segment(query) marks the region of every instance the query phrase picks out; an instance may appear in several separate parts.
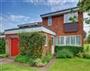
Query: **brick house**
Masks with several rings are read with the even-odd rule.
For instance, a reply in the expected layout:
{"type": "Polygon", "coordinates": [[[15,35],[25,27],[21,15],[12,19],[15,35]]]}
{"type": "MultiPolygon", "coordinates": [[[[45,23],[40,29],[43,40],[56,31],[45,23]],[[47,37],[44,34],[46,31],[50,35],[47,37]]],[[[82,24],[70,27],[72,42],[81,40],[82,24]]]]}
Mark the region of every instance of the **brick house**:
{"type": "Polygon", "coordinates": [[[22,32],[32,32],[36,31],[34,32],[38,31],[36,32],[40,31],[46,35],[46,44],[43,46],[47,48],[44,48],[44,52],[50,51],[53,55],[54,53],[55,46],[83,46],[83,13],[79,11],[79,8],[75,8],[77,7],[73,8],[72,8],[59,11],[49,13],[40,15],[42,19],[42,22],[31,23],[27,24],[18,25],[18,28],[10,29],[9,29],[5,31],[6,39],[6,49],[7,53],[11,56],[17,56],[15,55],[19,54],[19,35],[18,37],[17,33],[22,32]],[[75,19],[76,19],[74,23],[71,20],[70,22],[70,17],[74,17],[75,15],[75,19]],[[48,43],[48,42],[50,39],[52,43],[53,42],[50,46],[48,43]],[[73,12],[70,11],[72,10],[73,12]]]}

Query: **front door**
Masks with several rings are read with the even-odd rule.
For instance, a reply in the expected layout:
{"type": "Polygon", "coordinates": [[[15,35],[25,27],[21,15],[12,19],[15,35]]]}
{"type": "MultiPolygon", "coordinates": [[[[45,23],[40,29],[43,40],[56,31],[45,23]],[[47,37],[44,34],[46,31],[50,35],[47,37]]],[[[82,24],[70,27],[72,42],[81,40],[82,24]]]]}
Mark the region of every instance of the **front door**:
{"type": "Polygon", "coordinates": [[[19,42],[18,38],[11,38],[11,56],[15,56],[19,54],[19,42]]]}

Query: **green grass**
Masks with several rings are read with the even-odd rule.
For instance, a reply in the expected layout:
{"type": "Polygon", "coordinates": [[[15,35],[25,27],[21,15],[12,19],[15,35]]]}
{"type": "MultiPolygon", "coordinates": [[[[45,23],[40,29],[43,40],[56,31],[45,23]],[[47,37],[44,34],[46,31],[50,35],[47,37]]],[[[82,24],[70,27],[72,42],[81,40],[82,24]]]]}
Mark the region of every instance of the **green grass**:
{"type": "Polygon", "coordinates": [[[74,59],[56,59],[56,62],[52,65],[51,66],[49,70],[47,71],[90,71],[90,60],[88,59],[84,59],[76,58],[74,59]]]}
{"type": "Polygon", "coordinates": [[[35,68],[33,68],[27,65],[19,64],[14,63],[12,64],[4,64],[0,65],[0,71],[37,71],[37,69],[35,68]]]}

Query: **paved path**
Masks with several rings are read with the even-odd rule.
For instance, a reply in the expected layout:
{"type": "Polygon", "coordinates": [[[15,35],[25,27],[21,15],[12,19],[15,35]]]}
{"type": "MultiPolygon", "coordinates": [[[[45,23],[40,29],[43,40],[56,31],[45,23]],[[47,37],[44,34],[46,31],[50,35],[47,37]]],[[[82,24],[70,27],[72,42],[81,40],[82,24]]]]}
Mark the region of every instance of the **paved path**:
{"type": "Polygon", "coordinates": [[[0,64],[5,64],[14,62],[14,59],[8,58],[0,58],[0,64]]]}
{"type": "Polygon", "coordinates": [[[48,71],[48,69],[49,69],[51,65],[55,63],[55,58],[51,60],[46,66],[39,69],[39,71],[48,71]]]}

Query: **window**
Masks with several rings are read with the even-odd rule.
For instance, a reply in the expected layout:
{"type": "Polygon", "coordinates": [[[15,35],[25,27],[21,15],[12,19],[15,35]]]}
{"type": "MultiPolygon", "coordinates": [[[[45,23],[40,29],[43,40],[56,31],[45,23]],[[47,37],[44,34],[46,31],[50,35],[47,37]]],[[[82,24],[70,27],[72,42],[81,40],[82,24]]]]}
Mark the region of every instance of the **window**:
{"type": "Polygon", "coordinates": [[[55,42],[57,46],[59,44],[58,37],[56,37],[56,41],[55,42]]]}
{"type": "Polygon", "coordinates": [[[78,36],[76,36],[76,45],[80,45],[80,37],[78,36]]]}
{"type": "Polygon", "coordinates": [[[70,37],[68,35],[66,38],[66,45],[69,45],[70,43],[70,37]]]}
{"type": "Polygon", "coordinates": [[[48,26],[52,25],[52,17],[48,17],[48,26]]]}
{"type": "Polygon", "coordinates": [[[71,45],[75,45],[75,36],[71,36],[71,45]]]}
{"type": "Polygon", "coordinates": [[[60,39],[59,37],[59,42],[60,44],[64,44],[64,38],[63,35],[60,39]]]}
{"type": "Polygon", "coordinates": [[[78,13],[76,12],[72,13],[70,13],[64,14],[64,23],[71,23],[70,18],[70,17],[74,17],[75,15],[76,19],[76,23],[78,20],[78,13]]]}
{"type": "Polygon", "coordinates": [[[80,36],[76,35],[70,35],[68,36],[61,36],[56,38],[56,45],[62,45],[60,46],[65,45],[78,46],[80,46],[80,36]],[[58,42],[58,40],[59,40],[59,41],[58,42]]]}

